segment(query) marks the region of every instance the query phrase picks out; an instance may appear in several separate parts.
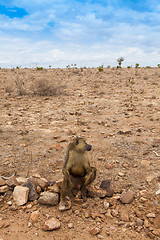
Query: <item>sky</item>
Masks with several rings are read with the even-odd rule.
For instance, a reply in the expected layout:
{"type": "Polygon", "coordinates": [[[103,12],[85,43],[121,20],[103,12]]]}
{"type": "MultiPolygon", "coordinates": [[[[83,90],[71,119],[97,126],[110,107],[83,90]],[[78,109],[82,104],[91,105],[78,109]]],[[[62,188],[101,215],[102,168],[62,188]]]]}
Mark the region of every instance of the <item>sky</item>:
{"type": "Polygon", "coordinates": [[[160,1],[158,0],[103,0],[22,0],[0,0],[0,67],[10,68],[18,66],[23,67],[35,67],[37,66],[59,68],[64,68],[68,65],[75,64],[79,67],[97,67],[101,65],[108,66],[117,66],[119,57],[124,57],[122,67],[133,66],[138,63],[142,66],[157,66],[160,62],[160,1]]]}

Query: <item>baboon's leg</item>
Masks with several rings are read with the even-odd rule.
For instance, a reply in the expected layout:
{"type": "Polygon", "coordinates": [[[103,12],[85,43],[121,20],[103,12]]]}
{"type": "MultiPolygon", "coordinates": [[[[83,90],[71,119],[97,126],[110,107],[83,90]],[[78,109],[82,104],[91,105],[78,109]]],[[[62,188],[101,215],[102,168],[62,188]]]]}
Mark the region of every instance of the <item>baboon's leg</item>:
{"type": "Polygon", "coordinates": [[[96,168],[95,167],[91,167],[90,171],[85,175],[84,179],[84,183],[81,188],[81,191],[83,199],[86,200],[86,186],[87,186],[93,182],[95,180],[96,176],[96,168]]]}
{"type": "Polygon", "coordinates": [[[69,187],[70,180],[69,175],[64,175],[64,178],[62,183],[61,190],[60,199],[59,210],[63,211],[69,209],[70,209],[71,205],[69,201],[68,201],[66,197],[67,191],[69,187]]]}

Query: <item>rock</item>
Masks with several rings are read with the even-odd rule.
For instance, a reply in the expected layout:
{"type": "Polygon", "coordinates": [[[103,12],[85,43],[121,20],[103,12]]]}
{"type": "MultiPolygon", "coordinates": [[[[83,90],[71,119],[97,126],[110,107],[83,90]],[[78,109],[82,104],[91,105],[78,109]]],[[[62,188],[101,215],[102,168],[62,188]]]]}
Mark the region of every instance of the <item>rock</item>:
{"type": "Polygon", "coordinates": [[[146,177],[146,181],[150,186],[151,183],[157,176],[153,174],[153,175],[148,176],[146,177]]]}
{"type": "Polygon", "coordinates": [[[9,187],[14,187],[19,185],[17,180],[15,176],[13,176],[7,180],[6,183],[9,187]]]}
{"type": "Polygon", "coordinates": [[[120,172],[117,174],[121,177],[124,177],[125,175],[125,173],[121,172],[120,172]]]}
{"type": "Polygon", "coordinates": [[[150,162],[146,160],[142,160],[141,162],[141,166],[147,168],[150,166],[150,162]]]}
{"type": "Polygon", "coordinates": [[[147,199],[143,197],[142,197],[138,200],[142,203],[143,203],[147,201],[147,199]]]}
{"type": "Polygon", "coordinates": [[[12,190],[7,190],[9,191],[5,192],[4,196],[9,198],[10,197],[12,196],[13,192],[12,190]]]}
{"type": "Polygon", "coordinates": [[[0,188],[0,193],[6,193],[9,189],[10,188],[6,185],[2,186],[0,188]]]}
{"type": "Polygon", "coordinates": [[[105,215],[106,217],[113,218],[113,216],[111,214],[111,209],[108,209],[106,214],[105,215]]]}
{"type": "Polygon", "coordinates": [[[4,180],[0,177],[0,186],[4,186],[6,184],[4,180]]]}
{"type": "Polygon", "coordinates": [[[108,210],[110,204],[106,201],[108,200],[104,200],[103,204],[105,209],[108,210]]]}
{"type": "Polygon", "coordinates": [[[59,201],[59,195],[56,193],[46,192],[42,192],[44,193],[41,193],[39,200],[38,198],[38,203],[46,205],[54,205],[52,206],[58,205],[59,201]]]}
{"type": "Polygon", "coordinates": [[[148,218],[155,218],[157,216],[153,213],[149,213],[145,216],[148,218]]]}
{"type": "Polygon", "coordinates": [[[48,187],[49,183],[48,183],[47,179],[43,178],[39,178],[33,177],[31,179],[32,183],[33,181],[35,185],[38,186],[39,186],[44,190],[48,187]]]}
{"type": "Polygon", "coordinates": [[[156,191],[155,194],[158,195],[160,194],[160,189],[156,191]]]}
{"type": "Polygon", "coordinates": [[[69,223],[68,226],[69,229],[73,228],[73,223],[69,223]]]}
{"type": "Polygon", "coordinates": [[[23,185],[28,179],[28,178],[21,177],[17,177],[16,179],[19,185],[23,185]]]}
{"type": "Polygon", "coordinates": [[[48,189],[48,191],[56,193],[60,193],[60,189],[57,184],[52,185],[54,186],[49,186],[48,189]]]}
{"type": "Polygon", "coordinates": [[[97,237],[99,239],[104,239],[104,237],[102,235],[98,234],[97,237]]]}
{"type": "Polygon", "coordinates": [[[63,177],[62,179],[60,179],[57,181],[56,182],[57,185],[60,189],[63,181],[63,177]]]}
{"type": "Polygon", "coordinates": [[[39,186],[37,186],[36,189],[37,193],[39,193],[39,195],[42,191],[41,187],[39,186]]]}
{"type": "Polygon", "coordinates": [[[88,197],[94,198],[99,197],[99,198],[103,198],[107,196],[107,194],[106,190],[100,189],[98,189],[91,185],[91,187],[90,185],[87,189],[88,191],[88,194],[87,192],[88,197]]]}
{"type": "Polygon", "coordinates": [[[85,211],[85,218],[87,218],[91,217],[91,212],[88,210],[89,211],[85,211]]]}
{"type": "Polygon", "coordinates": [[[35,185],[31,180],[32,179],[28,179],[27,182],[26,181],[23,185],[24,187],[28,187],[29,189],[29,201],[33,201],[37,199],[38,199],[39,196],[36,190],[36,186],[35,185]]]}
{"type": "Polygon", "coordinates": [[[30,217],[30,221],[32,224],[38,221],[39,213],[39,211],[36,211],[32,212],[30,217]]]}
{"type": "Polygon", "coordinates": [[[122,194],[120,198],[120,201],[125,204],[128,204],[132,202],[134,198],[135,193],[133,191],[129,190],[129,191],[122,194]]]}
{"type": "Polygon", "coordinates": [[[51,218],[47,220],[46,220],[44,225],[42,229],[45,231],[50,231],[54,230],[59,229],[61,225],[59,220],[55,218],[51,218]]]}
{"type": "Polygon", "coordinates": [[[16,205],[25,205],[23,204],[27,203],[28,200],[29,188],[21,186],[16,186],[14,189],[13,193],[13,197],[14,201],[18,204],[16,205]]]}
{"type": "Polygon", "coordinates": [[[129,221],[129,217],[128,212],[125,208],[124,210],[121,210],[120,217],[121,220],[125,222],[128,222],[129,221]]]}
{"type": "Polygon", "coordinates": [[[92,235],[96,235],[100,233],[101,229],[97,227],[93,227],[95,228],[92,228],[90,232],[92,235]]]}
{"type": "Polygon", "coordinates": [[[38,173],[34,173],[31,175],[35,178],[41,178],[41,175],[38,173]]]}
{"type": "Polygon", "coordinates": [[[147,228],[149,228],[150,225],[148,220],[146,219],[144,222],[144,226],[147,228]]]}
{"type": "Polygon", "coordinates": [[[123,129],[117,132],[118,134],[122,135],[126,135],[131,134],[131,130],[127,128],[123,128],[123,129]]]}
{"type": "Polygon", "coordinates": [[[100,185],[100,189],[101,188],[106,191],[106,196],[108,197],[112,197],[114,193],[114,187],[111,179],[105,179],[107,180],[103,180],[100,185]]]}
{"type": "Polygon", "coordinates": [[[118,210],[114,209],[111,209],[111,212],[112,216],[117,217],[118,215],[118,210]]]}
{"type": "Polygon", "coordinates": [[[138,218],[136,221],[136,225],[138,226],[142,226],[143,224],[143,220],[142,220],[138,218]]]}

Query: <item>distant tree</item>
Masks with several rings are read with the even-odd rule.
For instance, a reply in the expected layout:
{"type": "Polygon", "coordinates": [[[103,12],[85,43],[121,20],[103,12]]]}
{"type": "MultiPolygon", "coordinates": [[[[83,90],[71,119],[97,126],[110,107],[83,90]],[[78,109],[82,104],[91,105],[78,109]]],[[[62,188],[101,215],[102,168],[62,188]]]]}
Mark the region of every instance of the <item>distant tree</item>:
{"type": "Polygon", "coordinates": [[[118,66],[116,67],[121,68],[122,62],[125,60],[123,59],[125,58],[121,57],[117,59],[118,63],[118,66]]]}
{"type": "Polygon", "coordinates": [[[160,68],[160,64],[157,64],[158,68],[160,68]]]}
{"type": "Polygon", "coordinates": [[[136,63],[135,66],[135,68],[138,68],[140,64],[138,63],[136,63]]]}

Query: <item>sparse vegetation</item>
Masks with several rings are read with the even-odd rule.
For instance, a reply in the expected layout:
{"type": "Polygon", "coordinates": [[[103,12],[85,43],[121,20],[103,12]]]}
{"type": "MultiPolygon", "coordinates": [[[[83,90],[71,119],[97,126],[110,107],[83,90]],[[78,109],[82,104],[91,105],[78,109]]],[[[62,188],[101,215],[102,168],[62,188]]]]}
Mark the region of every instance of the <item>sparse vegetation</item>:
{"type": "Polygon", "coordinates": [[[102,65],[98,67],[98,71],[100,72],[104,71],[103,65],[102,65]]]}
{"type": "Polygon", "coordinates": [[[141,65],[138,63],[137,63],[135,64],[135,68],[137,68],[141,65]]]}
{"type": "Polygon", "coordinates": [[[117,59],[118,64],[117,68],[121,68],[122,62],[125,60],[123,59],[125,58],[121,57],[117,59]]]}
{"type": "Polygon", "coordinates": [[[49,79],[47,79],[43,76],[41,76],[35,79],[33,76],[28,76],[24,74],[18,74],[14,73],[17,75],[12,76],[13,84],[7,85],[5,88],[5,92],[9,94],[9,95],[13,95],[24,96],[24,95],[31,96],[55,96],[64,93],[65,85],[63,85],[56,81],[49,79]]]}
{"type": "Polygon", "coordinates": [[[50,81],[42,78],[43,79],[40,79],[35,82],[35,86],[34,89],[33,94],[39,96],[53,96],[61,94],[63,89],[64,89],[64,86],[57,84],[52,84],[54,83],[50,81]]]}
{"type": "Polygon", "coordinates": [[[45,68],[41,67],[38,67],[37,65],[36,70],[43,70],[45,68]]]}
{"type": "Polygon", "coordinates": [[[157,67],[160,68],[160,64],[157,64],[157,67]]]}

